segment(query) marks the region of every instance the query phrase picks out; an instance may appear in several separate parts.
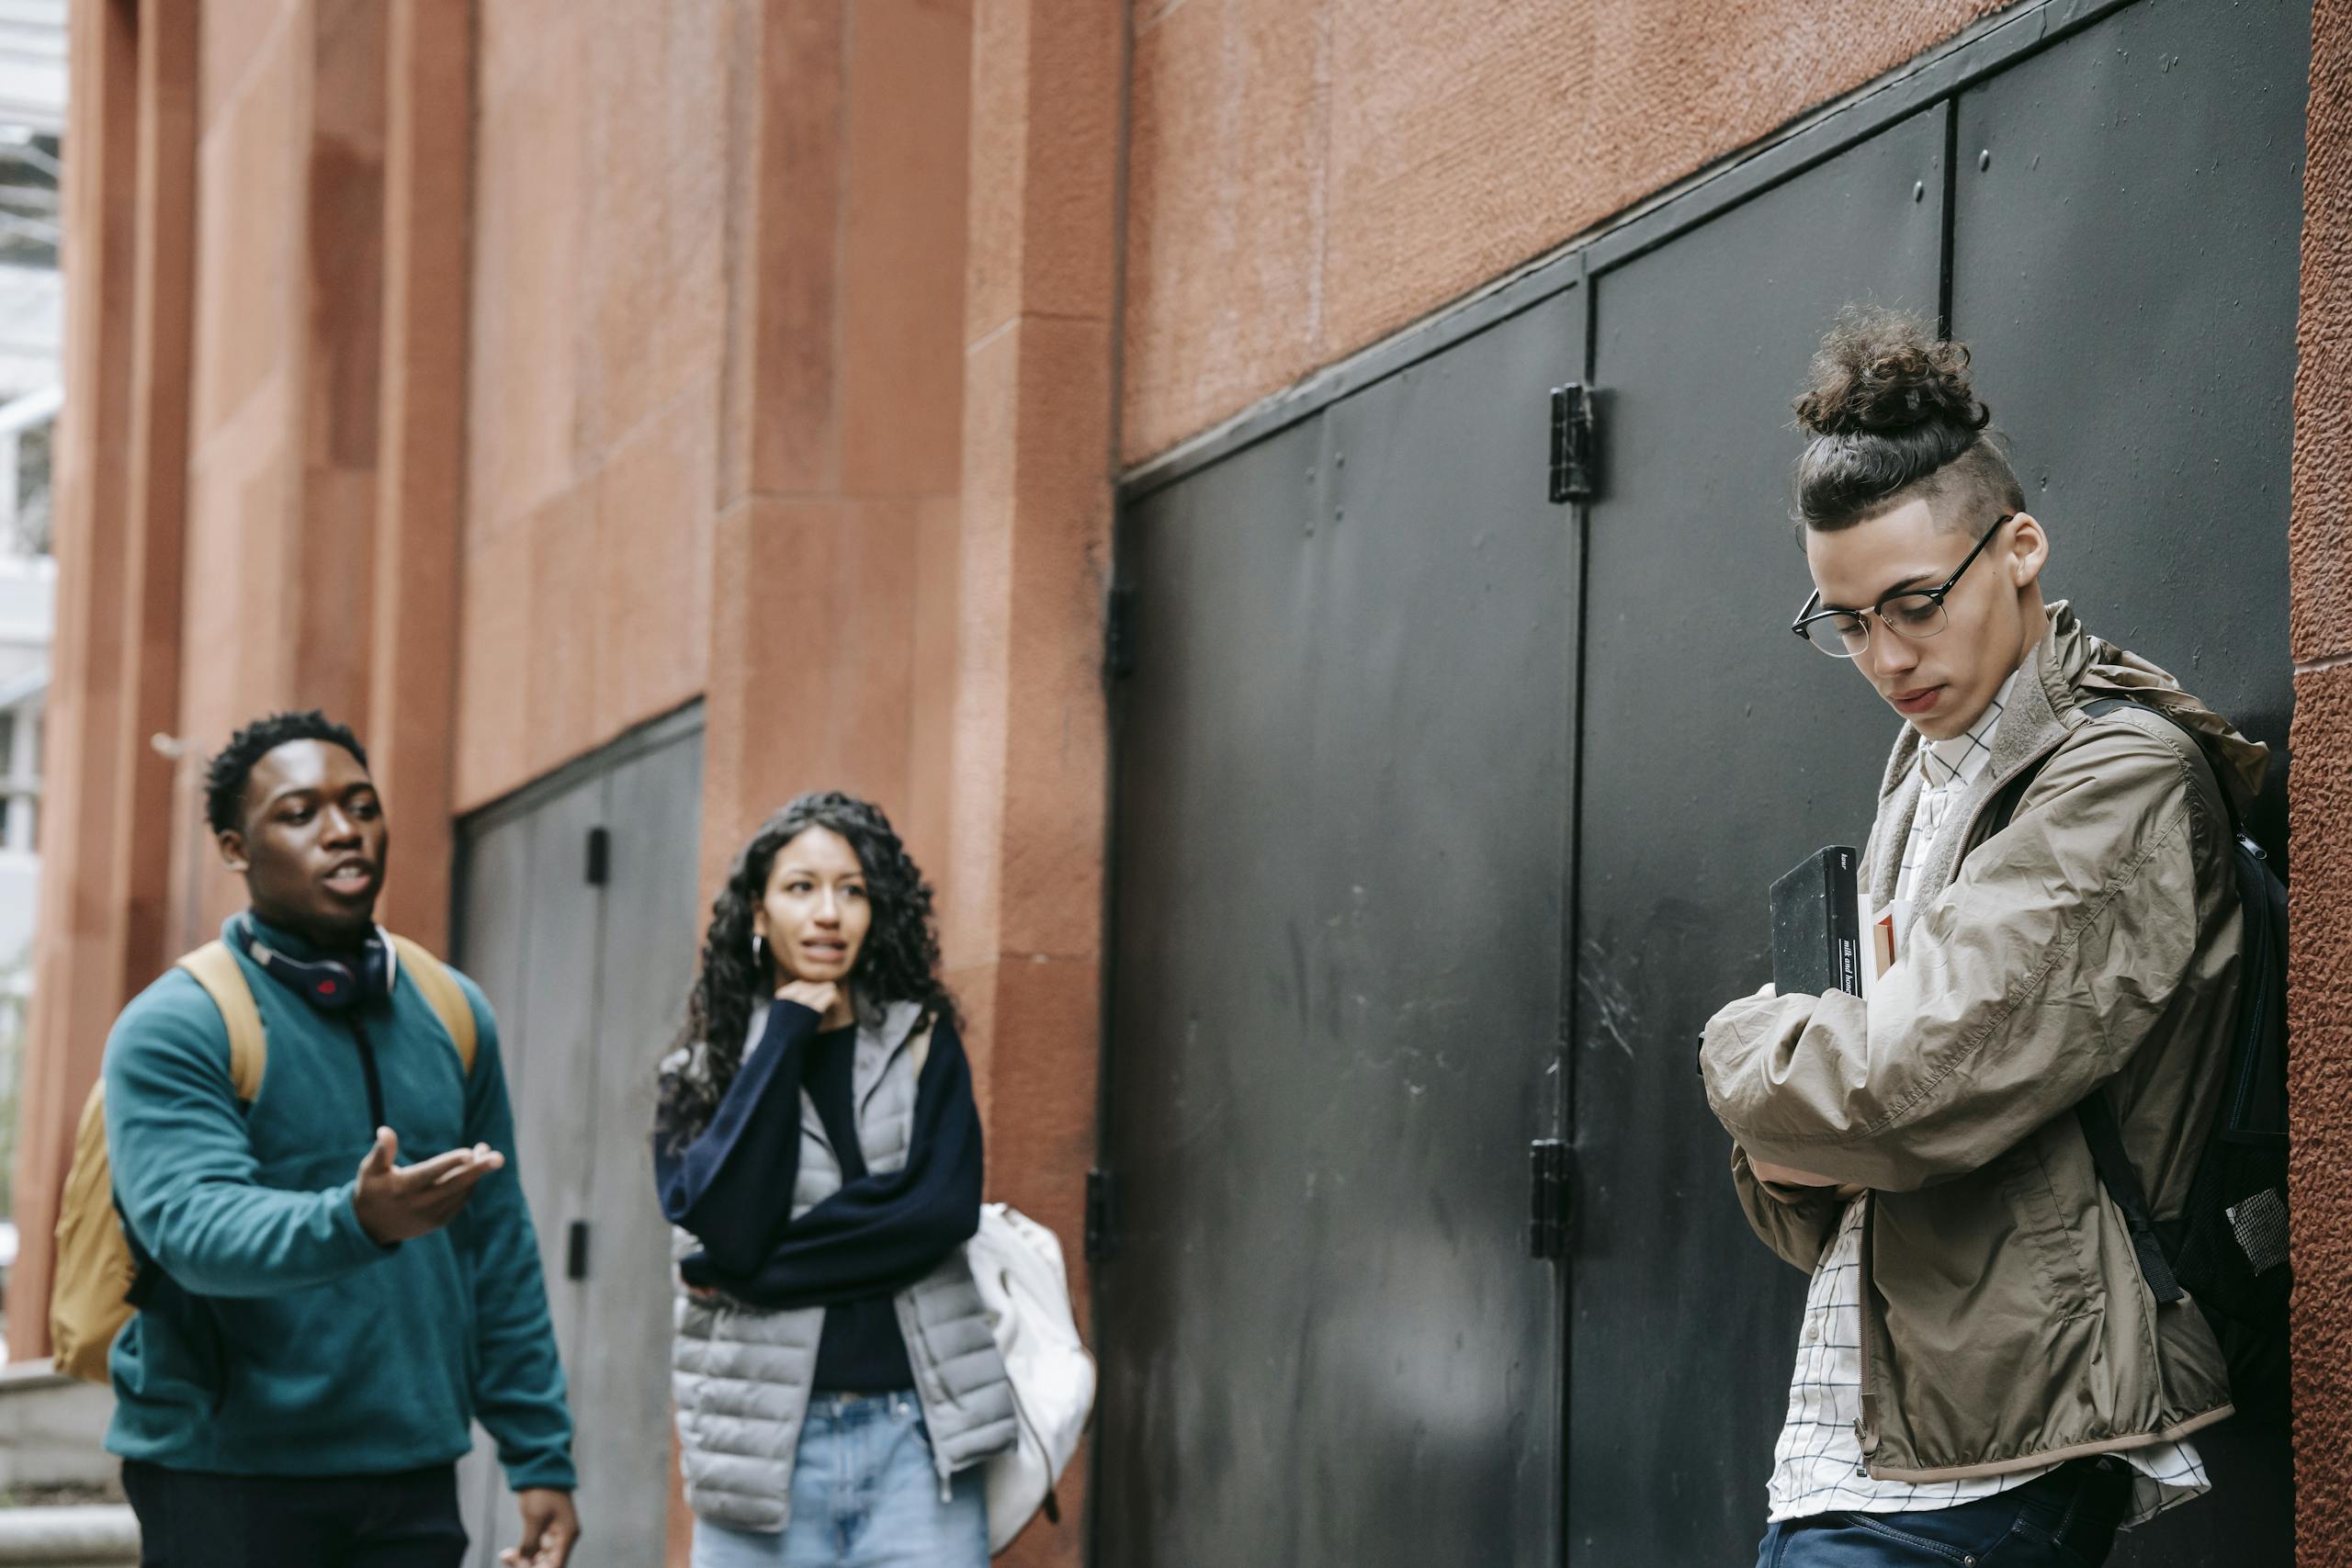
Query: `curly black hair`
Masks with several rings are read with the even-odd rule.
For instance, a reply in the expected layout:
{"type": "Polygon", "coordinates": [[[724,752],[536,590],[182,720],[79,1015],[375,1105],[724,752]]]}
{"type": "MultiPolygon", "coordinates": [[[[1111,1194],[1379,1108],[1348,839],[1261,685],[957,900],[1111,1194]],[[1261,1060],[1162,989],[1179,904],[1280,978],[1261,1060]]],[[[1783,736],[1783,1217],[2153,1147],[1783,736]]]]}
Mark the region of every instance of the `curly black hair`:
{"type": "Polygon", "coordinates": [[[1991,410],[1973,393],[1966,345],[1939,338],[1931,325],[1917,316],[1874,306],[1849,305],[1842,310],[1811,362],[1807,386],[1793,402],[1799,426],[1810,436],[1795,469],[1796,513],[1801,530],[1834,531],[1870,520],[1911,493],[1927,498],[1939,524],[1960,531],[1982,526],[1988,510],[2023,511],[2024,494],[1991,426],[1991,410]]]}
{"type": "Polygon", "coordinates": [[[755,955],[753,917],[764,896],[774,859],[783,848],[812,827],[829,829],[849,842],[861,863],[873,912],[871,926],[848,978],[854,994],[867,1005],[915,1000],[935,1020],[956,1022],[958,1010],[939,975],[940,956],[933,920],[933,892],[883,812],[868,802],[835,791],[802,794],[768,819],[736,855],[712,910],[699,972],[688,998],[685,1021],[666,1052],[660,1076],[655,1133],[671,1148],[681,1148],[706,1129],[739,1069],[754,1009],[771,998],[776,982],[764,955],[755,955]]]}
{"type": "Polygon", "coordinates": [[[353,731],[315,710],[276,713],[252,722],[235,732],[222,749],[209,760],[206,776],[206,809],[208,825],[216,833],[243,829],[243,793],[253,767],[270,751],[288,742],[309,739],[335,744],[349,752],[365,769],[369,765],[366,750],[353,731]]]}

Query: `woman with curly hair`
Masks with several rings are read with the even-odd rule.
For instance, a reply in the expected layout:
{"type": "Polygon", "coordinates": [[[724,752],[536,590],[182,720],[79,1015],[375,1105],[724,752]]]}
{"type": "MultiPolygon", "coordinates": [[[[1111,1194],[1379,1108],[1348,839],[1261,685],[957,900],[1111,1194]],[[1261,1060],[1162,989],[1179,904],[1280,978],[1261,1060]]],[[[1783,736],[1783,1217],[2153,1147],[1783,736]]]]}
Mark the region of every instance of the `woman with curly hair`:
{"type": "Polygon", "coordinates": [[[847,795],[803,795],[763,825],[735,858],[714,910],[684,1027],[661,1068],[654,1161],[663,1211],[679,1231],[673,1389],[696,1568],[785,1563],[794,1568],[978,1568],[988,1561],[989,1531],[979,1463],[1013,1444],[1016,1420],[1009,1382],[963,1248],[979,1223],[982,1135],[954,1001],[941,981],[930,889],[880,809],[847,795]]]}

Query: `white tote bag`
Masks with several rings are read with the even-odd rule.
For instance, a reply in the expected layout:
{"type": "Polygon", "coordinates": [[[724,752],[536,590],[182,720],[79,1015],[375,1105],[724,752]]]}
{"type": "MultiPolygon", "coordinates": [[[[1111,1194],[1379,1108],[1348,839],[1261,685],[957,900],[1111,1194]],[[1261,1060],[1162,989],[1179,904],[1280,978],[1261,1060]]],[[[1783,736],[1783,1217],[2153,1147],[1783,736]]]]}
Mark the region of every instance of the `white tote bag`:
{"type": "Polygon", "coordinates": [[[1009,1375],[1017,1418],[1017,1445],[986,1462],[984,1472],[992,1556],[1004,1551],[1043,1506],[1057,1519],[1053,1488],[1075,1450],[1091,1413],[1096,1381],[1095,1367],[1075,1325],[1061,1247],[1054,1233],[1001,1202],[983,1205],[978,1231],[967,1247],[970,1266],[1009,1375]]]}

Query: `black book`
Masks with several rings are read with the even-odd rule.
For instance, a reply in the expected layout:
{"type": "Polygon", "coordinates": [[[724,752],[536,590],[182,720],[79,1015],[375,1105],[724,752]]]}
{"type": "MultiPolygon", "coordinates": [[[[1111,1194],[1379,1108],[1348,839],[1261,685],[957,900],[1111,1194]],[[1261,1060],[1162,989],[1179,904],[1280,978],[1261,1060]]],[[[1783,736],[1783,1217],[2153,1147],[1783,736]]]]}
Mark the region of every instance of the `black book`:
{"type": "Polygon", "coordinates": [[[1857,875],[1858,854],[1851,847],[1831,846],[1815,852],[1771,885],[1773,978],[1779,994],[1822,995],[1838,988],[1860,997],[1863,989],[1857,875]]]}

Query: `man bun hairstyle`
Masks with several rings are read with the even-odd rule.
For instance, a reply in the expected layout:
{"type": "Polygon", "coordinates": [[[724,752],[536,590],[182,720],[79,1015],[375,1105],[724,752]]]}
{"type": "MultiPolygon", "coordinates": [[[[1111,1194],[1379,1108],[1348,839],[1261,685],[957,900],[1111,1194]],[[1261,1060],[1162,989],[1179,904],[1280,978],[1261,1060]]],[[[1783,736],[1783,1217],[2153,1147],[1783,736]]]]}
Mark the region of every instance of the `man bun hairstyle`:
{"type": "Polygon", "coordinates": [[[366,769],[369,763],[364,748],[352,730],[327,718],[322,711],[314,710],[275,713],[239,728],[208,763],[206,777],[206,807],[208,825],[215,833],[243,829],[243,795],[253,767],[266,754],[282,745],[298,740],[318,740],[342,747],[366,769]]]}
{"type": "Polygon", "coordinates": [[[1870,520],[1915,495],[1927,500],[1941,526],[1981,529],[1998,513],[2024,510],[2024,494],[1991,426],[1990,409],[1973,393],[1965,345],[1939,339],[1927,321],[1907,313],[1876,306],[1849,305],[1840,313],[1811,361],[1806,387],[1793,401],[1798,424],[1809,436],[1794,474],[1797,519],[1804,528],[1833,532],[1870,520]]]}

